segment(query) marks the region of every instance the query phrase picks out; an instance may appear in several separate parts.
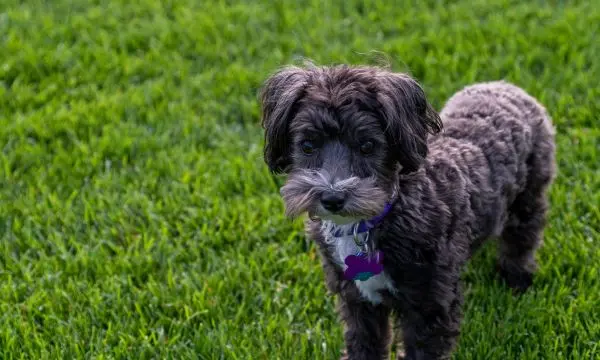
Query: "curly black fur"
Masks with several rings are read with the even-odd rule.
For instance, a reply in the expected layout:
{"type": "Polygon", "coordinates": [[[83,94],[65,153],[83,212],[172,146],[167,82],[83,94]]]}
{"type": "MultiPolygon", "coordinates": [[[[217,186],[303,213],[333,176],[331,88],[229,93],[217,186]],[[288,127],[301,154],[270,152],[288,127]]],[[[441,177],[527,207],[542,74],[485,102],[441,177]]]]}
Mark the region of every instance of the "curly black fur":
{"type": "Polygon", "coordinates": [[[502,81],[476,84],[465,88],[449,99],[439,116],[429,104],[421,87],[409,76],[374,67],[287,67],[268,78],[262,94],[263,122],[265,129],[265,161],[273,172],[282,172],[290,175],[282,191],[290,216],[308,212],[307,231],[319,248],[328,288],[339,297],[339,314],[345,326],[346,359],[382,359],[388,357],[391,334],[389,319],[391,313],[397,316],[402,334],[406,359],[449,359],[460,331],[462,297],[458,278],[465,263],[482,242],[491,237],[499,237],[498,271],[510,287],[524,291],[531,283],[536,263],[533,255],[541,242],[548,204],[546,192],[556,173],[554,133],[547,111],[537,101],[518,87],[502,81]],[[342,271],[324,237],[322,222],[364,218],[381,208],[396,193],[393,209],[371,235],[375,247],[384,253],[384,270],[392,281],[394,291],[381,290],[382,302],[367,301],[354,282],[342,279],[342,271]],[[319,201],[326,192],[344,193],[347,206],[335,213],[325,210],[319,201]],[[370,153],[361,152],[366,141],[376,145],[370,153]],[[374,197],[365,196],[365,192],[373,191],[374,197]]]}

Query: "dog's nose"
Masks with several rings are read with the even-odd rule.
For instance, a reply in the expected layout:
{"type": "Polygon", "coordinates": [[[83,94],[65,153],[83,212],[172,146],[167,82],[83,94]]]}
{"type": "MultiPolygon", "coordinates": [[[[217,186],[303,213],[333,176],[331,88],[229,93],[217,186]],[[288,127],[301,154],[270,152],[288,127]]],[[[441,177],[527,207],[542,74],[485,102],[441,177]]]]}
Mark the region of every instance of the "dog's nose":
{"type": "Polygon", "coordinates": [[[324,192],[321,197],[321,203],[325,209],[331,212],[336,212],[342,209],[344,205],[345,199],[345,194],[338,192],[324,192]]]}

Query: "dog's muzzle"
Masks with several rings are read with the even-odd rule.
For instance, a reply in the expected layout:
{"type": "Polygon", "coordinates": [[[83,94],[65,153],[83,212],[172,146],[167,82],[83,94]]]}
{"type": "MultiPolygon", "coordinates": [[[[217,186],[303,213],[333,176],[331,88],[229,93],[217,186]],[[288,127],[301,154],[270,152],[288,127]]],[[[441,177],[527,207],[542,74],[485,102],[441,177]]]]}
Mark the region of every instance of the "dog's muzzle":
{"type": "Polygon", "coordinates": [[[289,175],[287,182],[280,190],[286,205],[286,215],[293,217],[307,211],[310,217],[320,217],[339,216],[345,218],[362,218],[376,215],[382,210],[386,202],[390,197],[388,193],[377,186],[375,178],[360,178],[352,176],[341,180],[331,178],[327,172],[311,170],[298,170],[289,175]]]}

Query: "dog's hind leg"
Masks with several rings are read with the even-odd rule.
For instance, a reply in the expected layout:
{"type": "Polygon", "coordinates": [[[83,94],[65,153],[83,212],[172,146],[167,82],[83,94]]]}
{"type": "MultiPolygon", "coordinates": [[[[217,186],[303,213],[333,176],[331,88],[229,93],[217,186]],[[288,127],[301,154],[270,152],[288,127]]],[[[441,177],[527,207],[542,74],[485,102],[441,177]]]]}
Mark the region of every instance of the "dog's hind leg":
{"type": "Polygon", "coordinates": [[[499,247],[499,261],[498,266],[500,275],[509,287],[522,291],[526,290],[532,283],[533,279],[533,275],[537,268],[535,257],[535,252],[542,242],[542,234],[545,220],[546,202],[543,197],[528,193],[522,193],[517,199],[514,204],[507,224],[501,236],[499,247]]]}
{"type": "Polygon", "coordinates": [[[542,140],[537,142],[534,150],[527,162],[528,168],[528,176],[525,189],[519,194],[509,208],[509,216],[500,238],[498,266],[500,275],[510,287],[518,291],[524,291],[532,284],[533,275],[537,268],[535,253],[543,240],[543,231],[545,226],[548,207],[547,189],[555,174],[554,145],[549,133],[544,134],[542,129],[542,140]]]}

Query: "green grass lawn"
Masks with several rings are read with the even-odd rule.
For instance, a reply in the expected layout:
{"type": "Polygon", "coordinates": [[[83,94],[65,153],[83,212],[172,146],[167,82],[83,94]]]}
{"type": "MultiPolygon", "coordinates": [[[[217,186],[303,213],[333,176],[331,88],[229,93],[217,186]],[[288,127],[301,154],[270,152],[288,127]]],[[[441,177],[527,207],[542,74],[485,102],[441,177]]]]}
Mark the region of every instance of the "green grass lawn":
{"type": "Polygon", "coordinates": [[[389,62],[396,71],[408,71],[420,81],[438,110],[452,93],[469,83],[503,78],[520,85],[546,105],[556,123],[560,173],[551,191],[552,208],[543,248],[539,253],[540,271],[533,288],[521,298],[514,297],[493,275],[495,249],[491,243],[478,254],[465,273],[466,303],[463,331],[455,359],[600,359],[600,4],[596,1],[428,1],[389,5],[382,1],[346,0],[327,4],[316,0],[274,5],[267,1],[69,1],[4,1],[0,2],[0,353],[1,359],[335,359],[342,347],[341,329],[334,312],[334,300],[327,296],[314,246],[304,238],[301,221],[286,221],[277,189],[282,180],[271,177],[263,162],[257,91],[266,76],[280,66],[307,57],[320,64],[389,62]]]}

